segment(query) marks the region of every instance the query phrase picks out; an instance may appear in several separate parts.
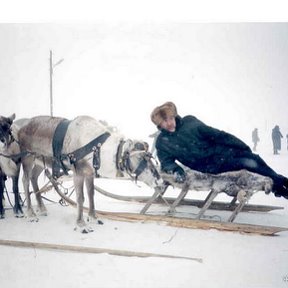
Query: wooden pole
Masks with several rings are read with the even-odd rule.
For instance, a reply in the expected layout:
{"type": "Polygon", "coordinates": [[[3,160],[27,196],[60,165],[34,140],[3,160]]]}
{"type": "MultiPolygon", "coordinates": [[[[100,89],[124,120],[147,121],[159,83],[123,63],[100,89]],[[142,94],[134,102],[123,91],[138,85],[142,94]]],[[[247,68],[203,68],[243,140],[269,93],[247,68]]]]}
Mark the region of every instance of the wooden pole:
{"type": "Polygon", "coordinates": [[[50,70],[49,68],[50,76],[50,116],[53,116],[53,88],[52,79],[53,75],[52,56],[52,50],[50,50],[50,70]]]}
{"type": "Polygon", "coordinates": [[[82,253],[93,253],[95,254],[106,253],[110,255],[129,257],[139,257],[143,258],[152,257],[166,258],[175,259],[183,259],[197,262],[201,263],[204,261],[200,258],[194,258],[182,256],[179,256],[163,254],[152,253],[132,251],[125,250],[111,249],[104,248],[88,247],[70,245],[62,244],[58,244],[38,242],[23,241],[13,240],[4,240],[0,239],[0,245],[14,247],[29,248],[40,249],[44,249],[66,251],[82,253]]]}

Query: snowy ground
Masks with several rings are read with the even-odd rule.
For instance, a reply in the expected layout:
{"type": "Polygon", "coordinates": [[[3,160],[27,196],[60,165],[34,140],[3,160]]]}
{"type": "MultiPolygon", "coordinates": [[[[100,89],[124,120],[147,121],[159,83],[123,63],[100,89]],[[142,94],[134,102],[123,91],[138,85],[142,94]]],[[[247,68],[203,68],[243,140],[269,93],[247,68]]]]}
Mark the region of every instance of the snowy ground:
{"type": "MultiPolygon", "coordinates": [[[[94,287],[134,287],[241,287],[288,287],[288,232],[283,232],[274,237],[269,237],[211,230],[198,230],[178,228],[152,223],[132,223],[113,221],[102,218],[104,225],[92,224],[94,233],[82,234],[73,230],[77,211],[71,207],[64,207],[58,204],[47,202],[48,217],[39,217],[39,222],[31,223],[25,218],[15,219],[10,208],[6,212],[6,218],[0,221],[0,234],[2,239],[40,242],[125,250],[191,257],[203,259],[203,263],[189,260],[167,259],[152,257],[146,258],[113,256],[108,254],[92,254],[0,246],[0,279],[1,287],[11,288],[24,287],[70,287],[94,287]]],[[[243,213],[237,218],[236,222],[288,227],[288,200],[276,198],[272,195],[267,196],[263,193],[257,193],[250,203],[284,206],[284,210],[278,210],[267,213],[243,213]]],[[[153,192],[142,184],[139,188],[128,181],[98,180],[98,185],[111,192],[122,194],[147,195],[153,192]]],[[[116,201],[96,193],[97,209],[113,211],[124,211],[139,212],[144,204],[116,201]]],[[[283,151],[281,155],[273,156],[269,150],[262,157],[278,172],[288,175],[288,151],[283,151]]],[[[208,216],[224,219],[229,216],[227,212],[209,211],[208,216]]],[[[180,207],[177,211],[196,213],[198,209],[190,207],[180,207]]],[[[56,192],[52,191],[45,194],[48,199],[60,200],[56,192]]],[[[165,206],[154,205],[152,211],[165,212],[165,206]]],[[[170,189],[168,194],[179,193],[170,189]]],[[[192,192],[188,196],[195,196],[196,192],[192,192]]]]}

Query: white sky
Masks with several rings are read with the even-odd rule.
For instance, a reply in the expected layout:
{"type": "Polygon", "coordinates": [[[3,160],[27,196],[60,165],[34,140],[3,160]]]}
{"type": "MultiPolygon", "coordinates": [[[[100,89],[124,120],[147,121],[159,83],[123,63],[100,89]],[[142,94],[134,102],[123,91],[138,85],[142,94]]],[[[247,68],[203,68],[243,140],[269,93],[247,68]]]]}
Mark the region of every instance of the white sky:
{"type": "Polygon", "coordinates": [[[15,112],[18,118],[49,114],[49,49],[53,51],[54,63],[64,57],[64,62],[55,67],[53,80],[54,88],[54,115],[71,118],[85,113],[99,119],[104,119],[128,135],[144,139],[156,130],[150,120],[151,109],[167,100],[175,101],[180,115],[192,114],[208,124],[235,134],[250,144],[252,128],[258,127],[260,136],[270,138],[271,129],[278,123],[284,136],[288,131],[288,126],[286,106],[288,91],[288,36],[288,23],[232,23],[228,24],[214,23],[199,23],[183,20],[170,21],[164,18],[160,21],[150,21],[149,19],[112,21],[96,20],[91,23],[78,22],[52,24],[42,23],[20,23],[16,24],[4,23],[0,24],[0,54],[0,81],[1,115],[8,115],[15,112]]]}

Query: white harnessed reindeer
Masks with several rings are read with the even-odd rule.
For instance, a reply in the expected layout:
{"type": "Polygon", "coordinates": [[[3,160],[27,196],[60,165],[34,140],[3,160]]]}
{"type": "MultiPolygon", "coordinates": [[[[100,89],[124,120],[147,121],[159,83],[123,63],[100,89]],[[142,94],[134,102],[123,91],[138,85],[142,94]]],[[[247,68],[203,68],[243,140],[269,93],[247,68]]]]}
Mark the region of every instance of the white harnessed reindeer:
{"type": "MultiPolygon", "coordinates": [[[[81,232],[89,232],[94,230],[87,226],[83,217],[84,187],[85,183],[89,201],[89,218],[96,219],[94,200],[94,177],[98,174],[104,177],[111,178],[115,178],[121,173],[127,177],[138,179],[153,188],[162,185],[162,181],[151,159],[151,155],[147,150],[147,146],[145,142],[125,139],[120,134],[109,131],[104,125],[92,118],[87,116],[80,116],[71,121],[67,126],[67,131],[62,137],[61,149],[55,143],[53,139],[57,128],[65,119],[56,117],[42,116],[31,118],[27,125],[21,128],[18,133],[18,139],[21,151],[29,153],[28,155],[22,158],[24,177],[25,181],[23,182],[27,200],[27,211],[28,217],[36,217],[31,204],[29,189],[29,183],[32,178],[37,179],[43,168],[38,168],[41,166],[53,167],[53,163],[57,162],[56,168],[59,164],[63,171],[72,170],[77,202],[77,217],[76,224],[81,232]],[[57,160],[55,154],[56,149],[57,150],[57,160]],[[97,142],[99,138],[103,139],[97,142]]],[[[37,198],[41,213],[45,213],[46,209],[43,202],[37,198]]]]}

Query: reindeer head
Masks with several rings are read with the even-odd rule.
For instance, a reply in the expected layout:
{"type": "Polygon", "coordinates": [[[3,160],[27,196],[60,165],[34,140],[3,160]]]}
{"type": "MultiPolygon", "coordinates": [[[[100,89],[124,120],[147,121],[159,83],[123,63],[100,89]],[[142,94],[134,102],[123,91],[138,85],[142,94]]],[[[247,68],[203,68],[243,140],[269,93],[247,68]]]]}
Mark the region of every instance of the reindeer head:
{"type": "Polygon", "coordinates": [[[153,157],[148,151],[149,148],[148,143],[142,141],[138,141],[126,140],[123,148],[122,165],[122,171],[124,171],[132,178],[136,180],[138,179],[145,183],[149,186],[154,188],[160,185],[162,185],[163,181],[158,172],[156,165],[153,161],[153,157]]]}
{"type": "Polygon", "coordinates": [[[12,115],[8,117],[0,116],[0,148],[7,148],[14,140],[14,139],[11,132],[11,126],[15,118],[15,114],[12,114],[12,115]]]}

